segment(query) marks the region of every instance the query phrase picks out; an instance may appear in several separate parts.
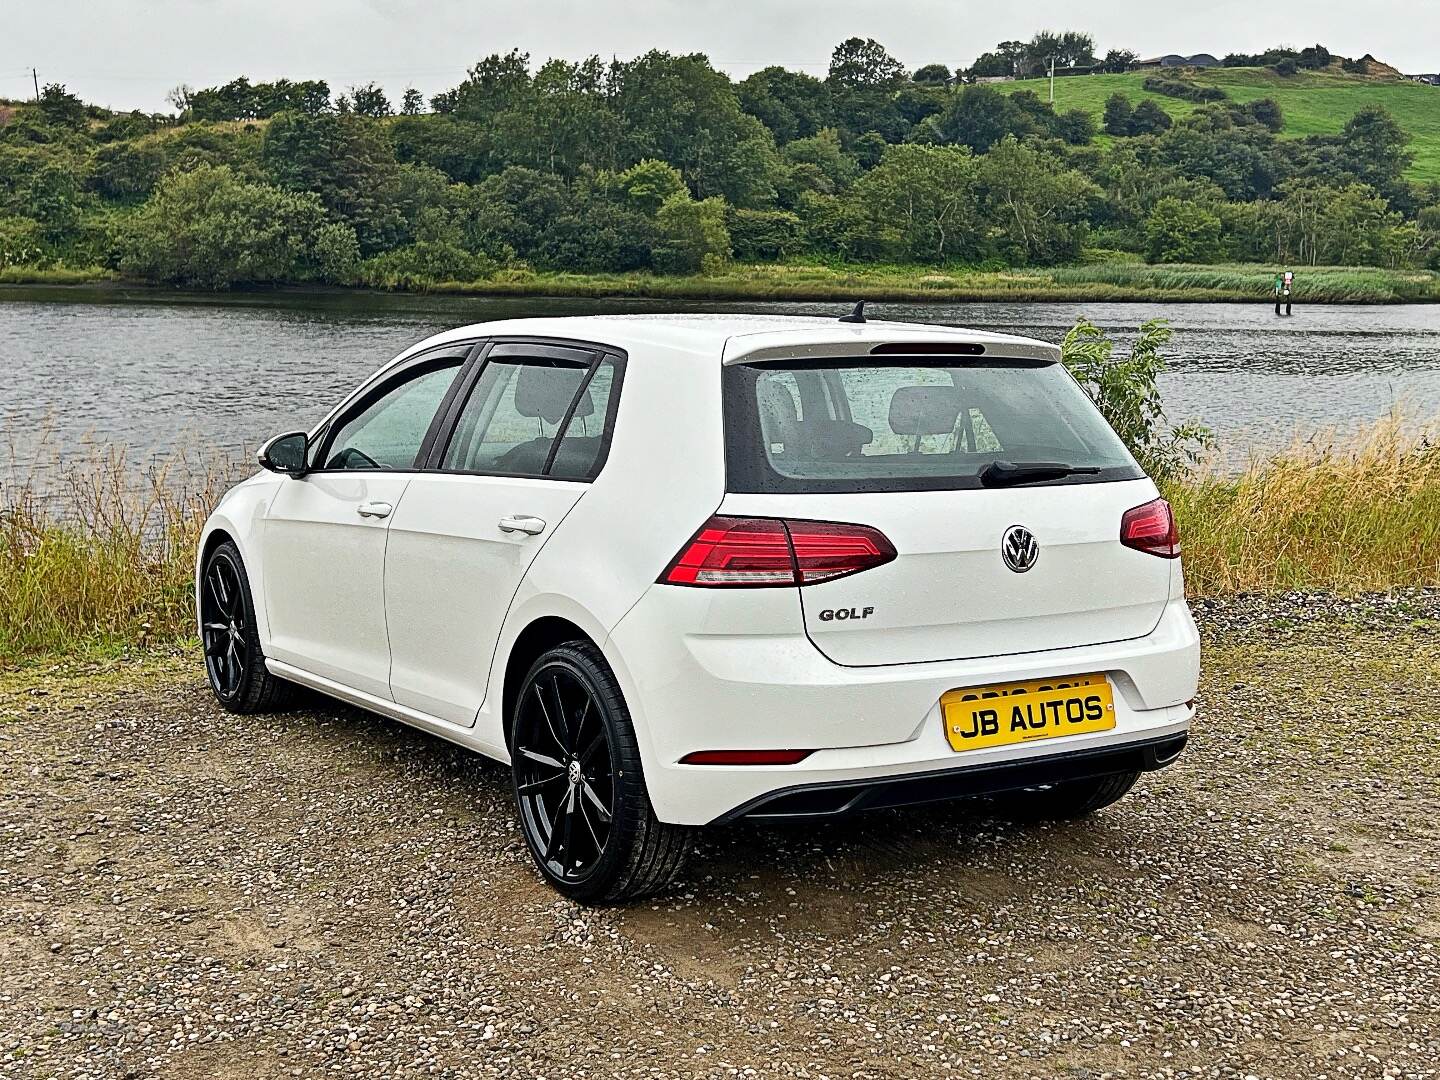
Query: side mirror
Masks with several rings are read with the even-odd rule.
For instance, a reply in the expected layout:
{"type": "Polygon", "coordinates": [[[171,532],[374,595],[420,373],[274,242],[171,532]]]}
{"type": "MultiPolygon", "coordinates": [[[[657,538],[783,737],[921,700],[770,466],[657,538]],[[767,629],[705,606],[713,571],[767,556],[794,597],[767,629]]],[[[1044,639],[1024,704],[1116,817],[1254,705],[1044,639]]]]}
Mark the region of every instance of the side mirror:
{"type": "Polygon", "coordinates": [[[258,463],[267,470],[292,476],[298,478],[304,476],[308,470],[308,435],[304,432],[292,432],[273,437],[261,447],[257,454],[258,463]]]}

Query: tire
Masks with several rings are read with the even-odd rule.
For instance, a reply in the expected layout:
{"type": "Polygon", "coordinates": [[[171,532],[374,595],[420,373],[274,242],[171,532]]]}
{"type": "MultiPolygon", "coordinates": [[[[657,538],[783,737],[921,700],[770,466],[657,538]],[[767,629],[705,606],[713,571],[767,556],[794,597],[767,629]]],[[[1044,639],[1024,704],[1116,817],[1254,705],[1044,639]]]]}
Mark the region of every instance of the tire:
{"type": "Polygon", "coordinates": [[[1117,801],[1130,791],[1140,776],[1139,770],[1063,782],[1044,789],[1008,792],[997,797],[996,805],[1001,815],[1018,821],[1073,820],[1084,818],[1117,801]]]}
{"type": "Polygon", "coordinates": [[[536,660],[522,682],[511,717],[512,783],[521,832],[541,876],[560,893],[586,904],[610,904],[636,900],[665,890],[679,874],[689,849],[690,829],[658,821],[649,800],[633,725],[616,680],[596,646],[587,641],[572,641],[550,649],[536,660]]]}
{"type": "Polygon", "coordinates": [[[218,702],[231,713],[250,714],[279,710],[290,700],[295,686],[268,673],[259,641],[252,594],[245,566],[234,543],[227,540],[216,546],[205,562],[200,581],[200,618],[207,679],[218,702]]]}

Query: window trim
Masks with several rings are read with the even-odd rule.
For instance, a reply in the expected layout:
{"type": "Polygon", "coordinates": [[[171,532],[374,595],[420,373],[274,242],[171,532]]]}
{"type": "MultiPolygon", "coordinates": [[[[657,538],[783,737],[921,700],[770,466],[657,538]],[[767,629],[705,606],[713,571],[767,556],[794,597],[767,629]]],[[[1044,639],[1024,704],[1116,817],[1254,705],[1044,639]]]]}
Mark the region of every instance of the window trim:
{"type": "Polygon", "coordinates": [[[599,477],[607,463],[613,437],[628,356],[623,350],[603,344],[556,338],[505,336],[488,339],[479,348],[470,368],[448,404],[444,420],[430,449],[423,471],[443,475],[549,480],[558,483],[590,484],[599,477]],[[492,358],[496,360],[531,362],[549,359],[586,364],[586,370],[556,431],[542,473],[529,473],[443,468],[442,462],[457,432],[464,410],[475,387],[492,358]],[[589,477],[561,477],[550,474],[561,442],[583,393],[588,389],[601,364],[609,361],[613,366],[614,372],[593,472],[589,477]]]}
{"type": "Polygon", "coordinates": [[[355,469],[332,468],[317,464],[307,469],[306,475],[318,474],[325,475],[357,473],[394,475],[422,471],[457,391],[483,342],[446,343],[408,358],[375,374],[346,399],[310,434],[310,443],[315,449],[314,462],[323,463],[327,458],[336,435],[346,422],[398,387],[428,373],[425,369],[441,370],[447,363],[457,361],[455,373],[427,427],[413,463],[403,468],[355,469]]]}

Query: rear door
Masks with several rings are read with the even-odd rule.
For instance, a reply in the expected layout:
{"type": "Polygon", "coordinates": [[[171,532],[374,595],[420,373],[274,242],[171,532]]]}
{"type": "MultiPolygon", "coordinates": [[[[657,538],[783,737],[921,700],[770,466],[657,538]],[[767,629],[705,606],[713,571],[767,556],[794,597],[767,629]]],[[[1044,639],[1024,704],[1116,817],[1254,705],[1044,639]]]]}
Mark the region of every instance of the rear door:
{"type": "Polygon", "coordinates": [[[452,723],[472,725],[483,700],[487,677],[504,618],[524,573],[603,466],[618,400],[623,360],[598,350],[541,343],[510,342],[493,344],[459,393],[427,470],[414,477],[392,522],[386,559],[385,602],[391,648],[390,689],[396,701],[452,723]]]}
{"type": "Polygon", "coordinates": [[[887,357],[738,366],[726,370],[728,490],[723,512],[857,523],[880,529],[896,547],[896,560],[868,571],[799,589],[806,630],[818,649],[837,663],[857,666],[934,661],[1054,649],[1144,636],[1157,625],[1170,591],[1171,562],[1120,545],[1120,521],[1125,510],[1153,499],[1156,491],[1074,381],[1058,364],[1031,360],[887,357]],[[1092,471],[1027,485],[992,487],[980,478],[986,466],[995,461],[1059,463],[1092,471]],[[1010,563],[1004,558],[1007,534],[1015,541],[1010,563]]]}

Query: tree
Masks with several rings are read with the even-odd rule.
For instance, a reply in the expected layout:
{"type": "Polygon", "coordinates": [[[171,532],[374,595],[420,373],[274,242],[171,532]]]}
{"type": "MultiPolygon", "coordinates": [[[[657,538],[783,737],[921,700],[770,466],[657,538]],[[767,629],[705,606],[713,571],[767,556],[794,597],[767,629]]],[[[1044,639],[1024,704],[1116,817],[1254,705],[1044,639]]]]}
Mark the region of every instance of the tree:
{"type": "Polygon", "coordinates": [[[1128,96],[1120,92],[1115,92],[1106,101],[1103,114],[1103,130],[1111,136],[1129,136],[1132,132],[1133,107],[1128,96]]]}
{"type": "Polygon", "coordinates": [[[703,55],[676,56],[656,50],[612,70],[613,107],[623,126],[625,147],[632,161],[650,157],[676,166],[697,196],[721,195],[735,205],[762,206],[774,200],[773,180],[780,170],[771,135],[761,122],[741,111],[734,88],[726,75],[715,70],[703,55]]]}
{"type": "Polygon", "coordinates": [[[906,74],[903,64],[874,39],[853,37],[838,44],[832,52],[826,82],[834,88],[845,90],[875,89],[894,90],[905,80],[906,74]]]}
{"type": "Polygon", "coordinates": [[[938,263],[978,255],[980,227],[976,190],[977,171],[975,158],[967,148],[909,144],[889,147],[880,163],[854,185],[849,199],[875,222],[897,230],[903,256],[917,261],[938,263]]]}
{"type": "Polygon", "coordinates": [[[921,66],[915,70],[911,77],[914,83],[925,85],[945,85],[951,80],[952,74],[949,68],[943,64],[935,63],[921,66]]]}
{"type": "Polygon", "coordinates": [[[652,268],[656,250],[661,245],[661,234],[654,219],[627,207],[598,199],[561,215],[540,235],[532,256],[543,265],[563,270],[583,270],[595,272],[620,272],[652,268]]]}
{"type": "Polygon", "coordinates": [[[1221,221],[1218,215],[1201,205],[1185,202],[1177,198],[1167,197],[1157,202],[1148,219],[1145,227],[1147,258],[1152,262],[1175,263],[1201,263],[1213,261],[1219,252],[1221,221]]]}
{"type": "Polygon", "coordinates": [[[965,73],[971,79],[988,78],[1004,78],[1013,77],[1016,72],[1015,59],[996,51],[990,51],[981,54],[965,73]]]}
{"type": "Polygon", "coordinates": [[[1056,135],[1072,146],[1084,146],[1092,141],[1097,132],[1095,123],[1089,112],[1083,109],[1073,109],[1054,116],[1053,129],[1056,135]]]}
{"type": "Polygon", "coordinates": [[[1081,317],[1062,342],[1062,360],[1145,471],[1162,486],[1184,475],[1198,460],[1203,450],[1213,444],[1213,434],[1202,425],[1190,421],[1172,428],[1164,412],[1157,378],[1168,367],[1161,351],[1173,334],[1164,320],[1149,320],[1143,324],[1127,359],[1114,356],[1114,343],[1090,321],[1081,317]]]}
{"type": "Polygon", "coordinates": [[[1073,30],[1059,33],[1048,31],[1040,31],[1026,45],[1022,56],[1017,66],[1017,75],[1039,75],[1048,71],[1052,61],[1056,67],[1085,67],[1095,65],[1094,40],[1091,35],[1073,30]]]}
{"type": "Polygon", "coordinates": [[[1021,143],[1010,135],[978,160],[978,177],[982,211],[991,227],[994,241],[1013,264],[1054,264],[1073,260],[1079,256],[1086,234],[1087,207],[1091,201],[1100,199],[1100,189],[1077,172],[1061,167],[1055,159],[1021,143]]]}
{"type": "Polygon", "coordinates": [[[782,146],[796,139],[809,137],[833,123],[833,106],[830,89],[825,82],[810,75],[773,66],[756,72],[738,84],[736,90],[740,107],[747,113],[756,117],[770,130],[776,143],[782,146]]]}
{"type": "Polygon", "coordinates": [[[803,225],[799,216],[791,212],[732,209],[727,216],[727,224],[735,258],[744,262],[753,262],[779,260],[797,252],[801,246],[803,235],[803,225]]]}
{"type": "Polygon", "coordinates": [[[195,92],[193,87],[188,84],[182,83],[177,85],[167,92],[165,99],[177,112],[183,115],[189,111],[191,106],[191,101],[195,92]]]}
{"type": "Polygon", "coordinates": [[[507,54],[492,54],[482,59],[468,72],[467,77],[454,91],[455,97],[448,109],[435,111],[452,111],[462,119],[485,122],[501,112],[525,108],[530,99],[532,86],[529,71],[529,54],[513,49],[507,54]]]}
{"type": "Polygon", "coordinates": [[[945,141],[966,146],[978,153],[983,153],[1013,130],[1014,107],[1007,96],[992,87],[984,85],[970,85],[955,95],[947,109],[938,120],[937,128],[945,141]]]}
{"type": "Polygon", "coordinates": [[[46,85],[41,91],[38,103],[40,112],[47,122],[56,126],[77,129],[83,127],[87,121],[86,107],[79,97],[68,92],[63,84],[53,83],[46,85]]]}
{"type": "Polygon", "coordinates": [[[1145,98],[1134,108],[1129,125],[1129,133],[1134,135],[1158,134],[1170,129],[1173,125],[1173,120],[1169,115],[1157,102],[1150,98],[1145,98]]]}
{"type": "Polygon", "coordinates": [[[630,205],[642,213],[653,217],[669,199],[688,194],[683,178],[678,170],[665,162],[646,158],[618,176],[618,186],[625,194],[630,205]]]}
{"type": "Polygon", "coordinates": [[[1130,65],[1134,63],[1139,57],[1135,51],[1121,48],[1111,48],[1106,54],[1101,64],[1104,71],[1108,73],[1123,73],[1129,70],[1130,65]]]}
{"type": "Polygon", "coordinates": [[[217,289],[234,285],[313,280],[321,273],[323,263],[333,268],[355,249],[353,233],[327,224],[323,207],[313,194],[285,192],[268,185],[243,181],[227,166],[201,166],[191,171],[172,173],[163,180],[129,226],[122,269],[154,280],[217,289]]]}
{"type": "Polygon", "coordinates": [[[1253,121],[1263,125],[1274,133],[1280,132],[1284,126],[1283,113],[1278,103],[1273,98],[1261,98],[1248,102],[1243,106],[1253,121]]]}
{"type": "Polygon", "coordinates": [[[402,96],[401,114],[408,116],[418,115],[423,111],[424,101],[423,95],[413,87],[407,87],[402,96]]]}
{"type": "Polygon", "coordinates": [[[260,160],[270,180],[285,190],[316,193],[331,216],[354,226],[363,255],[369,256],[405,241],[408,227],[407,215],[414,210],[405,204],[401,170],[390,144],[381,136],[373,121],[360,117],[326,114],[311,116],[295,112],[276,114],[264,132],[260,160]]]}
{"type": "Polygon", "coordinates": [[[854,137],[869,131],[877,132],[888,142],[900,142],[910,128],[897,107],[896,95],[906,81],[906,73],[902,64],[873,39],[850,38],[836,46],[833,51],[826,82],[832,93],[836,123],[847,135],[854,137]]]}
{"type": "Polygon", "coordinates": [[[1357,181],[1369,185],[1393,202],[1409,205],[1413,200],[1404,174],[1414,160],[1408,149],[1409,137],[1385,108],[1377,105],[1361,109],[1346,122],[1339,138],[1343,166],[1357,181]]]}
{"type": "Polygon", "coordinates": [[[392,114],[391,105],[382,87],[372,82],[361,87],[352,87],[350,94],[353,112],[359,116],[374,118],[382,118],[392,114]]]}
{"type": "Polygon", "coordinates": [[[791,167],[790,182],[796,192],[801,189],[833,194],[846,190],[860,174],[860,165],[856,158],[844,150],[837,132],[832,128],[826,128],[813,136],[792,141],[782,149],[782,158],[791,167]]]}
{"type": "Polygon", "coordinates": [[[687,195],[676,195],[667,200],[655,218],[662,238],[655,255],[657,267],[667,272],[692,273],[728,260],[731,253],[730,239],[726,222],[726,206],[722,199],[715,197],[694,201],[687,195]]]}
{"type": "Polygon", "coordinates": [[[1001,41],[992,51],[982,53],[966,73],[972,78],[1003,78],[1017,75],[1027,47],[1026,43],[1018,40],[1001,41]]]}

